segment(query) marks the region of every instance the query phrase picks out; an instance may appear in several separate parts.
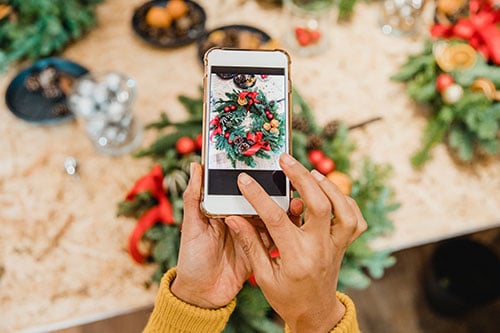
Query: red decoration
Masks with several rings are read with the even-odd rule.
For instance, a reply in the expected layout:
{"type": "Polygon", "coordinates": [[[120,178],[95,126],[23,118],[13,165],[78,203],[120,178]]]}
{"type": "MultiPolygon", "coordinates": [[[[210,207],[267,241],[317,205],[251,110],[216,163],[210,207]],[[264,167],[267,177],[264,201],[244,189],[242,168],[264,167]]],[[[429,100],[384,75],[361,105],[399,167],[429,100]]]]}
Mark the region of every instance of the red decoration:
{"type": "Polygon", "coordinates": [[[441,73],[436,79],[436,89],[438,92],[442,92],[443,91],[448,87],[454,83],[454,79],[453,78],[450,74],[445,73],[441,73]]]}
{"type": "Polygon", "coordinates": [[[469,17],[460,19],[455,25],[448,25],[436,24],[431,27],[431,34],[435,37],[439,37],[448,38],[457,37],[468,41],[470,45],[483,54],[486,59],[492,61],[496,64],[500,64],[500,30],[498,26],[500,22],[500,7],[491,0],[470,0],[469,5],[469,17]]]}
{"type": "Polygon", "coordinates": [[[203,137],[201,133],[197,135],[195,139],[196,147],[198,150],[202,150],[203,144],[203,137]]]}
{"type": "Polygon", "coordinates": [[[215,117],[215,118],[210,121],[210,125],[215,126],[215,127],[212,131],[210,136],[210,140],[212,140],[213,136],[222,134],[222,126],[220,122],[220,120],[218,116],[215,117]]]}
{"type": "Polygon", "coordinates": [[[229,112],[230,111],[230,107],[229,106],[225,106],[224,109],[225,112],[229,112]]]}
{"type": "Polygon", "coordinates": [[[325,158],[325,156],[323,152],[321,150],[317,149],[314,149],[308,152],[308,158],[312,165],[315,166],[321,161],[325,158]]]}
{"type": "Polygon", "coordinates": [[[320,40],[321,36],[321,32],[317,30],[314,30],[302,27],[296,27],[295,30],[295,36],[299,45],[304,46],[308,46],[312,44],[315,44],[320,40]]]}
{"type": "Polygon", "coordinates": [[[174,220],[172,207],[166,195],[166,190],[163,186],[163,172],[160,165],[156,164],[149,173],[137,180],[133,187],[126,196],[126,200],[132,201],[136,195],[142,192],[149,192],[158,200],[158,205],[153,207],[141,216],[129,237],[129,250],[130,254],[135,261],[142,264],[146,258],[139,250],[137,245],[146,231],[158,222],[165,224],[174,224],[174,220]]]}
{"type": "Polygon", "coordinates": [[[179,138],[176,143],[176,150],[179,154],[184,155],[190,154],[196,150],[196,142],[191,138],[186,136],[182,136],[184,137],[179,138]]]}
{"type": "Polygon", "coordinates": [[[236,110],[236,106],[235,105],[231,105],[230,108],[231,112],[232,111],[236,110]]]}
{"type": "Polygon", "coordinates": [[[323,174],[324,175],[326,175],[331,172],[335,169],[335,164],[333,160],[329,158],[325,157],[315,165],[316,170],[323,174]]]}
{"type": "Polygon", "coordinates": [[[261,148],[268,151],[270,150],[270,146],[269,142],[263,141],[262,142],[263,133],[259,131],[254,134],[250,133],[247,133],[247,140],[250,140],[256,143],[247,150],[245,151],[243,155],[247,156],[251,156],[258,152],[261,148]]]}
{"type": "Polygon", "coordinates": [[[259,103],[259,102],[256,97],[257,97],[258,93],[257,91],[240,91],[238,95],[238,99],[247,99],[248,102],[246,106],[247,110],[248,111],[251,105],[255,103],[255,104],[259,103]]]}

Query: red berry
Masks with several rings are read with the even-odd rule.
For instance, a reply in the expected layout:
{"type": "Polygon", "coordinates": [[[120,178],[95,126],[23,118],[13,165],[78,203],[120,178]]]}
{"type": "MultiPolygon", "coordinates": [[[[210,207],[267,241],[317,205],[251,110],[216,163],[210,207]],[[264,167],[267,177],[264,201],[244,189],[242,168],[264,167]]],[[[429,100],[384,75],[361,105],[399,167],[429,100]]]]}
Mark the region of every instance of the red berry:
{"type": "Polygon", "coordinates": [[[190,154],[196,150],[196,145],[195,141],[191,138],[186,136],[183,136],[178,139],[176,143],[176,150],[179,154],[184,155],[190,154]]]}
{"type": "Polygon", "coordinates": [[[230,111],[230,107],[226,106],[222,109],[226,112],[230,111]]]}
{"type": "Polygon", "coordinates": [[[203,146],[203,137],[201,133],[197,135],[195,139],[196,147],[199,150],[201,150],[203,146]]]}
{"type": "Polygon", "coordinates": [[[448,87],[454,83],[454,79],[453,78],[450,74],[442,73],[436,78],[436,89],[438,92],[442,92],[443,91],[448,87]]]}
{"type": "Polygon", "coordinates": [[[227,131],[224,135],[224,136],[227,140],[230,136],[230,133],[228,132],[227,131]]]}
{"type": "Polygon", "coordinates": [[[233,141],[229,139],[228,140],[228,144],[233,144],[233,141]]]}
{"type": "Polygon", "coordinates": [[[306,46],[310,44],[311,42],[311,38],[307,29],[302,27],[296,27],[295,30],[295,36],[299,45],[304,46],[306,46]]]}
{"type": "Polygon", "coordinates": [[[321,161],[325,158],[325,156],[323,152],[321,150],[317,149],[314,149],[308,152],[308,158],[310,162],[313,166],[315,166],[321,161]]]}
{"type": "Polygon", "coordinates": [[[230,110],[234,111],[236,108],[236,106],[235,105],[231,105],[230,108],[230,110]]]}
{"type": "Polygon", "coordinates": [[[321,32],[317,30],[311,30],[309,31],[309,35],[311,42],[312,43],[317,43],[321,37],[321,32]]]}
{"type": "Polygon", "coordinates": [[[316,167],[315,165],[316,170],[323,174],[324,175],[326,175],[333,171],[335,168],[335,164],[333,160],[327,157],[324,158],[324,159],[317,163],[316,167]]]}
{"type": "Polygon", "coordinates": [[[273,114],[269,113],[265,116],[270,120],[274,118],[273,114]]]}

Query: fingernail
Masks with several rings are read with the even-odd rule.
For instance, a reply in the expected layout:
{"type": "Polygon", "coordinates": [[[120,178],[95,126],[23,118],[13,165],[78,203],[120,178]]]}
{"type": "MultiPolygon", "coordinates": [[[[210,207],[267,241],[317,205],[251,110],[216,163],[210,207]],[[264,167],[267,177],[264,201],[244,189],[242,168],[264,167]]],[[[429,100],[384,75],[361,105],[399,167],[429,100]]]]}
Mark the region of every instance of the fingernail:
{"type": "Polygon", "coordinates": [[[318,181],[322,181],[325,177],[321,173],[314,169],[311,172],[312,176],[318,181]]]}
{"type": "Polygon", "coordinates": [[[249,176],[245,173],[240,173],[238,177],[239,182],[243,183],[242,184],[246,185],[250,184],[252,180],[250,176],[249,176]]]}
{"type": "Polygon", "coordinates": [[[296,163],[296,160],[290,155],[286,153],[284,153],[281,155],[282,161],[283,163],[287,165],[292,165],[296,163]]]}
{"type": "Polygon", "coordinates": [[[230,217],[229,217],[225,219],[225,222],[232,231],[237,234],[240,232],[239,225],[239,224],[230,217]]]}
{"type": "Polygon", "coordinates": [[[194,172],[194,162],[191,162],[190,165],[190,176],[192,176],[194,172]]]}

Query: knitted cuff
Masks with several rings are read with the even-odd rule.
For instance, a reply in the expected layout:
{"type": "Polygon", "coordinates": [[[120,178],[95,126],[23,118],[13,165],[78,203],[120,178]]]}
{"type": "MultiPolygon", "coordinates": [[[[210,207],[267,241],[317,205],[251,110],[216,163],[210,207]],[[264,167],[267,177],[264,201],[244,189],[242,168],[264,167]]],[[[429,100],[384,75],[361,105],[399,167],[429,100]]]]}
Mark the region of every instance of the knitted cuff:
{"type": "Polygon", "coordinates": [[[197,307],[184,302],[173,295],[170,289],[171,284],[176,276],[176,269],[172,268],[167,272],[163,276],[154,308],[144,332],[167,332],[171,333],[180,332],[201,332],[205,333],[210,332],[221,332],[224,328],[228,320],[236,305],[236,299],[232,300],[227,306],[217,309],[206,309],[197,307]]]}

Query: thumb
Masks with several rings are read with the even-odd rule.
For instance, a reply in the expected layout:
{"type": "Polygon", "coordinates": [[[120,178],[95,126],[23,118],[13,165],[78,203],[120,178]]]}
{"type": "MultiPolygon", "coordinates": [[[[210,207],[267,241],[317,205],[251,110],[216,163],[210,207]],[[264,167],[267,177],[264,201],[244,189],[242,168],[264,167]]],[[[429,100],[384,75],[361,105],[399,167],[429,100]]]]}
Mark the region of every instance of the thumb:
{"type": "Polygon", "coordinates": [[[239,216],[230,216],[225,219],[225,222],[235,236],[237,242],[243,250],[249,261],[251,267],[256,279],[257,283],[267,275],[272,273],[272,268],[271,259],[257,231],[250,222],[239,216]]]}

